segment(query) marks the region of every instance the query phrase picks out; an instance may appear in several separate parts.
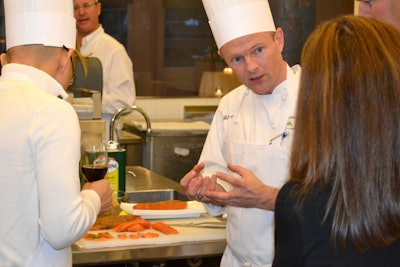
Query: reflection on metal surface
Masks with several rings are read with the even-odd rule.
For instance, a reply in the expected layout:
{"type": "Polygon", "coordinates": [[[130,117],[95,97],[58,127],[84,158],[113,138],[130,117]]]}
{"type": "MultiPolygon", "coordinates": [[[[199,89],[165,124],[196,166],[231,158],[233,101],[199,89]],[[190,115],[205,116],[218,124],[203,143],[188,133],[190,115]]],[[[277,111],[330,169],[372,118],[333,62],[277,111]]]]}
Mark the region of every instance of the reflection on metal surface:
{"type": "Polygon", "coordinates": [[[225,228],[226,226],[226,222],[220,221],[222,222],[209,221],[211,222],[206,222],[192,223],[180,224],[170,223],[167,225],[174,226],[191,227],[196,227],[213,228],[225,228]]]}
{"type": "Polygon", "coordinates": [[[136,177],[136,174],[132,171],[128,171],[128,174],[133,175],[131,176],[136,177]]]}

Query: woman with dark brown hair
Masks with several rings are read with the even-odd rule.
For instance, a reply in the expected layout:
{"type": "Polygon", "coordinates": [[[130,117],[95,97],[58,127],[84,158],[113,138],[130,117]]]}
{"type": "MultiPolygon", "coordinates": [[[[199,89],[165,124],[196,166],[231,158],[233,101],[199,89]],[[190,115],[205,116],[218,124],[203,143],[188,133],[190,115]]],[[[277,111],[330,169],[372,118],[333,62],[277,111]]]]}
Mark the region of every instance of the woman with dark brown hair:
{"type": "Polygon", "coordinates": [[[300,85],[296,121],[288,183],[280,190],[275,206],[276,231],[276,252],[273,266],[399,266],[400,262],[400,75],[400,33],[393,27],[373,19],[353,16],[343,16],[322,25],[311,34],[305,45],[302,56],[302,75],[300,85]]]}

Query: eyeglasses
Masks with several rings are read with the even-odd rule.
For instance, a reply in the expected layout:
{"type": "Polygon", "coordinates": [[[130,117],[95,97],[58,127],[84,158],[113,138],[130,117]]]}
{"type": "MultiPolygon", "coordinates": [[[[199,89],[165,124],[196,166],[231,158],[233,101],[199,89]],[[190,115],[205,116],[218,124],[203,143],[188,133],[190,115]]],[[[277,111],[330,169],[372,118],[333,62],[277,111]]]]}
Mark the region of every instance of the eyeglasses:
{"type": "MultiPolygon", "coordinates": [[[[72,76],[69,82],[68,86],[71,86],[75,81],[75,66],[72,56],[70,58],[71,63],[72,75],[72,76]]],[[[69,51],[69,49],[65,46],[62,47],[67,51],[69,51]]]]}
{"type": "Polygon", "coordinates": [[[80,11],[81,7],[84,11],[88,11],[86,10],[90,9],[90,7],[97,5],[98,1],[94,1],[96,2],[89,2],[83,3],[83,5],[82,6],[76,5],[74,7],[74,12],[76,12],[80,11]]]}
{"type": "Polygon", "coordinates": [[[72,56],[70,60],[71,60],[71,62],[72,76],[69,82],[68,86],[72,86],[70,85],[74,84],[75,80],[75,65],[73,61],[72,56]]]}

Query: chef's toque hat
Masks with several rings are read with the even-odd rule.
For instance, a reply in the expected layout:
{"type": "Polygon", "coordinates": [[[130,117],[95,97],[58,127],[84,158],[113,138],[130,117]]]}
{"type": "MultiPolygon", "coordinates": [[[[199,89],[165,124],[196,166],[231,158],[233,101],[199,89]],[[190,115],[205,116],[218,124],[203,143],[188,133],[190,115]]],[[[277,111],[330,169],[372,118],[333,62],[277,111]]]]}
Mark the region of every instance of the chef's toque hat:
{"type": "Polygon", "coordinates": [[[5,21],[6,31],[6,41],[7,49],[11,48],[15,46],[36,44],[40,44],[47,46],[75,48],[76,36],[76,26],[75,19],[73,15],[73,0],[4,0],[5,21]]]}
{"type": "Polygon", "coordinates": [[[254,33],[263,32],[275,32],[276,30],[268,0],[203,0],[203,4],[208,17],[209,23],[215,40],[219,49],[226,43],[237,38],[254,33]]]}

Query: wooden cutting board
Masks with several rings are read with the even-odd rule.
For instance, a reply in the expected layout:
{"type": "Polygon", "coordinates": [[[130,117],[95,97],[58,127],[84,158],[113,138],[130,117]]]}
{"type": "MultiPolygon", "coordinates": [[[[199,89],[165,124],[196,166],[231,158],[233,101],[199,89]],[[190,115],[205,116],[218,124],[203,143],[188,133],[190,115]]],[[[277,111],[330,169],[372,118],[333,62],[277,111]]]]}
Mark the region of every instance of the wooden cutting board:
{"type": "MultiPolygon", "coordinates": [[[[225,228],[212,228],[192,227],[172,226],[178,230],[179,234],[173,235],[167,235],[152,229],[147,229],[146,232],[154,232],[159,234],[159,236],[154,238],[126,239],[118,239],[117,235],[120,234],[110,230],[90,231],[90,233],[108,232],[115,238],[104,241],[97,241],[82,239],[76,242],[76,245],[82,248],[99,248],[125,246],[146,245],[154,245],[187,242],[205,241],[226,239],[226,233],[225,228]]],[[[148,220],[151,222],[162,221],[168,224],[181,224],[207,222],[218,222],[219,220],[207,214],[202,214],[200,217],[196,218],[169,219],[157,220],[148,220]]]]}

